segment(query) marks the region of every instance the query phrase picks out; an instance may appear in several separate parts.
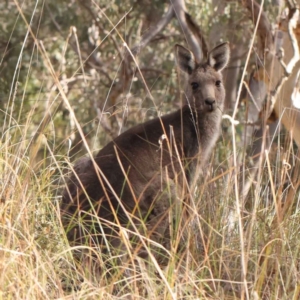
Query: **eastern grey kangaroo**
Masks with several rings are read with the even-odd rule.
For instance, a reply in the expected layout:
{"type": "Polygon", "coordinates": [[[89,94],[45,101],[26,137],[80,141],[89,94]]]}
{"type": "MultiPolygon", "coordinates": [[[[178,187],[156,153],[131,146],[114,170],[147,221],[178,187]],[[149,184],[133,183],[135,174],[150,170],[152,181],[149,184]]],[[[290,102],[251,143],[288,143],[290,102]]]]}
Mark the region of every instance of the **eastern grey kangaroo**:
{"type": "Polygon", "coordinates": [[[81,244],[98,247],[104,252],[124,247],[124,234],[132,247],[139,245],[138,254],[143,256],[142,245],[149,245],[153,241],[166,245],[170,236],[168,232],[170,224],[169,219],[169,211],[175,201],[184,201],[184,189],[191,183],[196,169],[203,167],[209,156],[219,136],[225,96],[221,72],[226,66],[229,60],[230,53],[228,43],[223,43],[211,50],[208,55],[207,59],[200,62],[195,61],[194,55],[186,48],[179,45],[175,46],[176,63],[180,70],[184,72],[187,78],[187,84],[184,96],[185,104],[177,111],[135,126],[123,133],[108,144],[92,159],[88,158],[74,166],[74,170],[63,193],[62,206],[62,217],[69,241],[74,244],[81,244]]]}

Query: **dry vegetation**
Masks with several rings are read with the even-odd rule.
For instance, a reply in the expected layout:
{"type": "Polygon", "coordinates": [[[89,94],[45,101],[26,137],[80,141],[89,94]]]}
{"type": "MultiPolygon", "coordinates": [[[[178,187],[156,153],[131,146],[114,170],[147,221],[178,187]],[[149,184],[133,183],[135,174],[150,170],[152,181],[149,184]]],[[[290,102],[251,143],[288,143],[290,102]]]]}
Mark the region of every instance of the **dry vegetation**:
{"type": "MultiPolygon", "coordinates": [[[[103,257],[100,251],[95,253],[86,245],[70,248],[61,224],[59,207],[65,175],[71,170],[73,161],[87,152],[92,153],[128,127],[157,115],[176,109],[180,104],[172,47],[177,42],[183,43],[184,38],[175,19],[146,46],[127,69],[122,62],[125,40],[130,49],[139,44],[141,37],[149,32],[167,10],[168,3],[157,1],[82,1],[47,1],[43,2],[10,0],[0,3],[0,18],[5,21],[0,26],[0,122],[1,130],[0,159],[0,299],[294,299],[300,299],[300,244],[299,157],[297,148],[290,136],[283,128],[261,155],[254,158],[244,144],[245,126],[248,104],[244,101],[234,108],[229,106],[226,114],[233,115],[240,124],[224,119],[222,136],[212,154],[206,174],[201,177],[193,192],[189,223],[178,216],[174,225],[173,248],[167,253],[168,263],[162,264],[152,256],[147,261],[130,259],[122,265],[114,264],[114,257],[103,257]],[[75,255],[81,250],[100,261],[101,271],[91,262],[78,263],[75,255]],[[178,241],[178,228],[185,228],[185,250],[179,253],[174,250],[178,241]],[[249,191],[244,198],[241,191],[249,183],[249,191]]],[[[186,6],[212,43],[228,39],[235,45],[244,42],[246,50],[242,55],[235,91],[248,79],[243,72],[250,62],[246,60],[249,50],[248,43],[254,36],[246,11],[238,2],[223,2],[222,18],[214,7],[216,1],[186,1],[186,6]],[[220,24],[224,29],[220,37],[220,24]]],[[[271,16],[275,14],[268,2],[265,8],[271,16]]],[[[126,243],[126,233],[122,234],[126,243]]]]}

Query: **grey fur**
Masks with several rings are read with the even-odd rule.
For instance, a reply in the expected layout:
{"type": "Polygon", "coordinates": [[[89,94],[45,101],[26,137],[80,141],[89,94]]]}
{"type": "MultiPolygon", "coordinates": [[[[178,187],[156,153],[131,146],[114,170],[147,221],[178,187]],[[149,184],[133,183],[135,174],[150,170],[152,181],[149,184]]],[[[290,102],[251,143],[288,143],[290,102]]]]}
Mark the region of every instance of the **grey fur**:
{"type": "Polygon", "coordinates": [[[67,186],[63,194],[62,209],[62,218],[70,243],[81,244],[98,245],[103,252],[107,251],[112,248],[124,248],[123,243],[120,238],[120,226],[130,231],[128,237],[136,248],[138,253],[142,255],[146,248],[141,247],[141,240],[135,234],[140,234],[169,248],[170,235],[169,228],[169,214],[171,209],[177,202],[181,203],[185,200],[188,187],[193,178],[196,168],[200,168],[206,163],[219,135],[225,96],[225,92],[220,71],[227,65],[229,58],[229,47],[226,42],[209,52],[208,60],[200,63],[196,62],[192,53],[187,49],[179,45],[175,45],[175,54],[178,67],[187,74],[188,80],[187,88],[185,92],[186,104],[178,110],[172,113],[136,126],[123,133],[107,145],[95,156],[96,169],[91,159],[87,159],[76,165],[75,170],[76,174],[71,175],[67,186]]]}

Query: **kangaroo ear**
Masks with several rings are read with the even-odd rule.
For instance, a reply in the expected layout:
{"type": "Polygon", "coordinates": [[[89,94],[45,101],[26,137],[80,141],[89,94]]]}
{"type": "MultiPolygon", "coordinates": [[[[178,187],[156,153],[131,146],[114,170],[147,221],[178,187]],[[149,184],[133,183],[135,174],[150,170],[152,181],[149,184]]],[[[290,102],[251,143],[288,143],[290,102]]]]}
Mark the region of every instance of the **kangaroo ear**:
{"type": "Polygon", "coordinates": [[[192,72],[195,68],[196,64],[194,56],[192,52],[184,47],[180,45],[176,44],[175,47],[175,52],[176,62],[179,68],[183,71],[189,74],[193,73],[192,72]]]}
{"type": "Polygon", "coordinates": [[[210,51],[208,55],[208,64],[217,71],[220,71],[224,69],[228,63],[229,61],[230,56],[230,52],[229,43],[226,42],[219,45],[210,51]]]}

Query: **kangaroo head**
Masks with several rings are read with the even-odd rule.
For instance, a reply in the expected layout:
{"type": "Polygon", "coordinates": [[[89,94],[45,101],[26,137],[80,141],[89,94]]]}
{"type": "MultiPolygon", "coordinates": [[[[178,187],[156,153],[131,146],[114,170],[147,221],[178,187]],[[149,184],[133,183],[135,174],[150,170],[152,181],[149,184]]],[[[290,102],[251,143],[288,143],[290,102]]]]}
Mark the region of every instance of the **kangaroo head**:
{"type": "Polygon", "coordinates": [[[176,61],[179,68],[188,75],[188,83],[186,93],[188,99],[198,112],[212,112],[217,111],[221,112],[223,109],[225,97],[225,90],[222,81],[222,76],[221,71],[225,68],[228,63],[230,55],[230,52],[228,43],[223,43],[211,50],[208,54],[207,60],[199,63],[195,60],[193,53],[184,47],[179,45],[175,45],[175,51],[176,61]]]}

